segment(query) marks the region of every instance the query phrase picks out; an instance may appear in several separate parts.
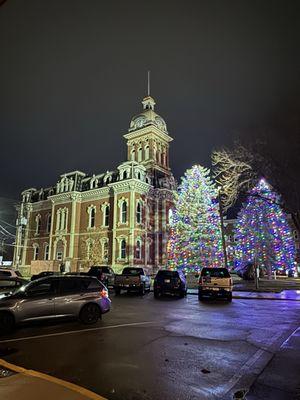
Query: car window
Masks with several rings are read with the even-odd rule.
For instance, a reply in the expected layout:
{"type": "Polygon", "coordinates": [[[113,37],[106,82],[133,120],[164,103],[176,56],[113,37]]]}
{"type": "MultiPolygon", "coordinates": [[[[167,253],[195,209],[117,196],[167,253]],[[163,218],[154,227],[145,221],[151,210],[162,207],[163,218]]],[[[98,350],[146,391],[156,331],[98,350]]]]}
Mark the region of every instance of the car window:
{"type": "Polygon", "coordinates": [[[52,279],[45,279],[39,282],[30,284],[26,289],[26,293],[28,297],[34,297],[46,295],[50,295],[55,293],[56,282],[52,279]]]}
{"type": "Polygon", "coordinates": [[[208,276],[206,277],[224,278],[230,278],[230,275],[227,269],[225,268],[203,268],[203,269],[201,272],[201,276],[203,277],[208,276]]]}
{"type": "Polygon", "coordinates": [[[77,293],[80,292],[81,288],[81,281],[80,279],[72,278],[63,278],[65,279],[60,279],[60,293],[63,294],[77,293]]]}
{"type": "Polygon", "coordinates": [[[0,271],[0,277],[8,277],[12,276],[12,275],[11,271],[2,271],[4,270],[0,271]]]}
{"type": "Polygon", "coordinates": [[[84,291],[101,291],[103,287],[102,283],[96,279],[82,279],[81,282],[81,290],[84,291]]]}
{"type": "Polygon", "coordinates": [[[22,273],[21,275],[20,271],[16,270],[15,272],[18,277],[22,277],[22,273]]]}
{"type": "Polygon", "coordinates": [[[17,285],[17,282],[14,280],[0,280],[0,288],[9,287],[13,287],[17,285]]]}
{"type": "Polygon", "coordinates": [[[178,277],[178,273],[177,271],[161,270],[159,272],[158,270],[157,276],[160,277],[178,277]]]}
{"type": "Polygon", "coordinates": [[[127,275],[144,275],[144,273],[143,269],[139,268],[124,268],[122,274],[127,275]]]}

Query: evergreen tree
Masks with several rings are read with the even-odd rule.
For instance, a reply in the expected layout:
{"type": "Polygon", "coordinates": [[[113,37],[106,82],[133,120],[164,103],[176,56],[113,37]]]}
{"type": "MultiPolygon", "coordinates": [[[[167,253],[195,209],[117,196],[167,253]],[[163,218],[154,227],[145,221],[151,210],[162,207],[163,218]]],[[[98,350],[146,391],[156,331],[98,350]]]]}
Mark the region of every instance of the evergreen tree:
{"type": "Polygon", "coordinates": [[[280,197],[274,192],[269,184],[262,178],[257,185],[250,191],[247,201],[243,206],[238,215],[235,231],[235,235],[237,243],[235,252],[236,268],[242,271],[247,265],[256,263],[261,268],[270,275],[273,270],[285,270],[294,269],[295,265],[295,248],[293,239],[286,215],[282,210],[280,204],[280,197]]]}
{"type": "Polygon", "coordinates": [[[170,237],[168,245],[168,251],[169,267],[174,268],[195,269],[202,267],[222,266],[223,258],[219,210],[217,198],[217,191],[209,176],[210,170],[197,165],[191,169],[187,170],[183,178],[177,194],[175,196],[175,206],[170,223],[170,237]]]}

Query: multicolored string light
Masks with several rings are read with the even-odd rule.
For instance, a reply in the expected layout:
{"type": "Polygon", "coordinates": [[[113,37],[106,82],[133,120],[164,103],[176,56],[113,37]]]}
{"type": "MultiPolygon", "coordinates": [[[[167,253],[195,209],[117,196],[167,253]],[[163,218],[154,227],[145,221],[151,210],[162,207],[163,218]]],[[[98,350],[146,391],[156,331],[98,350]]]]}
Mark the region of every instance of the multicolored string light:
{"type": "Polygon", "coordinates": [[[237,224],[235,228],[236,245],[235,254],[235,263],[237,269],[243,269],[247,264],[252,263],[257,265],[266,272],[285,270],[295,270],[295,246],[290,227],[288,223],[287,218],[280,205],[280,197],[272,189],[265,179],[261,179],[257,185],[250,191],[247,201],[243,206],[237,218],[237,224]]]}
{"type": "Polygon", "coordinates": [[[203,167],[197,165],[186,171],[175,199],[175,206],[170,225],[169,240],[167,248],[168,252],[168,264],[169,268],[180,268],[186,271],[193,270],[197,270],[202,267],[210,267],[221,266],[223,263],[223,256],[221,235],[219,209],[217,198],[217,191],[209,176],[210,171],[203,167]]]}

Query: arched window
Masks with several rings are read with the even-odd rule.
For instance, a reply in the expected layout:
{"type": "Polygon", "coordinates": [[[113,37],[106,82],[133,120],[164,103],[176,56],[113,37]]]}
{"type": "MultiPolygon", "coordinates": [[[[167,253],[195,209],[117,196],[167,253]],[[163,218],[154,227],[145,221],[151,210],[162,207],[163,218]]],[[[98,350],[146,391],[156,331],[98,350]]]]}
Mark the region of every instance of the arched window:
{"type": "Polygon", "coordinates": [[[137,174],[137,179],[139,179],[140,181],[141,177],[141,173],[139,171],[137,174]]]}
{"type": "Polygon", "coordinates": [[[121,208],[121,221],[122,223],[126,223],[127,221],[127,205],[126,201],[123,201],[121,208]]]}
{"type": "Polygon", "coordinates": [[[50,233],[51,229],[51,214],[48,214],[47,219],[47,233],[50,233]]]}
{"type": "Polygon", "coordinates": [[[131,161],[135,161],[135,149],[132,149],[131,152],[131,161]]]}
{"type": "Polygon", "coordinates": [[[95,208],[92,208],[90,214],[90,227],[94,227],[95,225],[95,208]]]}
{"type": "Polygon", "coordinates": [[[146,145],[145,150],[145,160],[148,160],[150,157],[150,152],[149,145],[146,145]]]}
{"type": "Polygon", "coordinates": [[[49,244],[46,244],[44,250],[44,260],[48,260],[49,258],[49,244]]]}
{"type": "Polygon", "coordinates": [[[33,255],[33,260],[38,260],[39,250],[39,246],[36,244],[35,243],[33,250],[34,248],[33,255]]]}
{"type": "Polygon", "coordinates": [[[126,257],[126,240],[124,239],[122,239],[120,243],[120,257],[121,259],[125,259],[126,257]]]}
{"type": "Polygon", "coordinates": [[[141,162],[142,160],[142,150],[141,146],[138,150],[138,162],[141,162]]]}
{"type": "Polygon", "coordinates": [[[141,240],[139,239],[137,239],[136,244],[136,259],[141,259],[141,240]]]}
{"type": "Polygon", "coordinates": [[[124,171],[123,174],[123,178],[124,180],[127,179],[127,171],[124,171]]]}
{"type": "Polygon", "coordinates": [[[105,208],[104,221],[104,226],[109,226],[109,208],[108,204],[105,208]]]}
{"type": "Polygon", "coordinates": [[[40,232],[41,228],[41,216],[39,215],[37,215],[35,220],[36,222],[36,228],[35,233],[37,236],[40,232]]]}
{"type": "Polygon", "coordinates": [[[136,220],[137,224],[140,224],[142,221],[142,209],[140,201],[137,203],[136,214],[136,220]]]}

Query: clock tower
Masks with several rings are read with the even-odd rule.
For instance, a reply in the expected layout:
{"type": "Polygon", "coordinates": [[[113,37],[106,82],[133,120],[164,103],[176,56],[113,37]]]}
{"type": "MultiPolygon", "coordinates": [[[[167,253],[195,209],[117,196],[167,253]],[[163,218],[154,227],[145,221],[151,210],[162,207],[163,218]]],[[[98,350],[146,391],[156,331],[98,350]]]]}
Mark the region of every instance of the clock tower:
{"type": "Polygon", "coordinates": [[[155,105],[155,100],[149,95],[142,100],[143,109],[142,112],[132,118],[128,132],[124,137],[127,141],[128,153],[128,161],[135,161],[144,165],[150,177],[151,176],[157,176],[171,175],[169,164],[169,143],[173,140],[168,133],[166,124],[163,118],[154,111],[155,105]]]}

